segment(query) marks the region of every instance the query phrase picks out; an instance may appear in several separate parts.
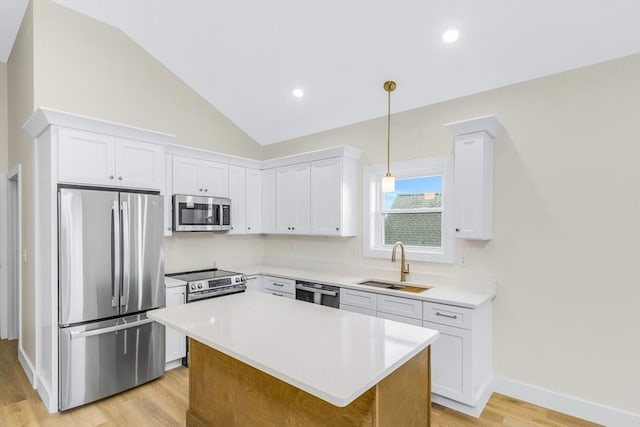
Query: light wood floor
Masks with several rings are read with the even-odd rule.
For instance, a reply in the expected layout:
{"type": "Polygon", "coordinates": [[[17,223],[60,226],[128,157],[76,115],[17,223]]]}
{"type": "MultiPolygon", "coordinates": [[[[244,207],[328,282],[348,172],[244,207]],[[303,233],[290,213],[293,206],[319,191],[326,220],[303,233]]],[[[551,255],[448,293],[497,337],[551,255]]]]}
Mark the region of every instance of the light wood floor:
{"type": "MultiPolygon", "coordinates": [[[[25,426],[76,426],[80,427],[107,426],[184,426],[186,412],[188,405],[188,369],[178,368],[170,371],[162,378],[137,388],[107,399],[62,413],[48,414],[38,395],[31,387],[17,359],[17,341],[0,340],[0,427],[25,426]]],[[[493,427],[508,426],[519,427],[542,426],[597,426],[587,422],[498,394],[494,394],[479,419],[469,417],[435,404],[433,405],[432,427],[463,427],[472,426],[493,427]]]]}

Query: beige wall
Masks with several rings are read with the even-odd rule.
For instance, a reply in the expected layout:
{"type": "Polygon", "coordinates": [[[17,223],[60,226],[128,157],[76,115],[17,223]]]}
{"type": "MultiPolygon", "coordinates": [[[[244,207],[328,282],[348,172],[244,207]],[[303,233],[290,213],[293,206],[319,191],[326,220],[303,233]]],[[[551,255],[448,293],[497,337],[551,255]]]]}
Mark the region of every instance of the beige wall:
{"type": "Polygon", "coordinates": [[[68,9],[49,0],[35,0],[35,7],[35,103],[37,107],[44,106],[169,133],[176,135],[175,143],[249,157],[260,156],[259,146],[247,135],[233,124],[121,31],[68,9]]]}
{"type": "Polygon", "coordinates": [[[7,70],[7,64],[0,62],[0,172],[5,172],[8,168],[8,115],[7,70]]]}
{"type": "Polygon", "coordinates": [[[34,109],[33,76],[33,8],[31,3],[28,7],[7,64],[8,100],[8,136],[9,140],[8,149],[8,169],[21,163],[22,167],[22,241],[23,254],[26,253],[26,259],[23,259],[22,270],[22,310],[21,319],[23,332],[21,346],[35,367],[35,265],[33,255],[35,251],[34,221],[33,174],[33,144],[31,140],[22,130],[22,126],[32,113],[34,109]]]}
{"type": "MultiPolygon", "coordinates": [[[[394,115],[392,119],[392,161],[452,152],[452,138],[440,124],[495,112],[505,127],[495,142],[494,239],[488,242],[457,242],[457,259],[465,255],[466,266],[411,263],[412,271],[462,276],[492,277],[499,281],[494,313],[494,367],[496,375],[640,414],[640,342],[637,330],[640,323],[640,274],[637,267],[640,236],[640,197],[637,188],[640,178],[637,126],[640,121],[640,54],[630,57],[394,115]]],[[[365,151],[363,162],[384,162],[386,135],[384,118],[266,147],[265,158],[340,144],[355,145],[365,151]]],[[[330,239],[266,237],[264,253],[275,256],[306,258],[334,256],[337,263],[345,259],[360,263],[361,239],[330,239]]],[[[369,265],[390,266],[389,260],[367,261],[369,265]]]]}

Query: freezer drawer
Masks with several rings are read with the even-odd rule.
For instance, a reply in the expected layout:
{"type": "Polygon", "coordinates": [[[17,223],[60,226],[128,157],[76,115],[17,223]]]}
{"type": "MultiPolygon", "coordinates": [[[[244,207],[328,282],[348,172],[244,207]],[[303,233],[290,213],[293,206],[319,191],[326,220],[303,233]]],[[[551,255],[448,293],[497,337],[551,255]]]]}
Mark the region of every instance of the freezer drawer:
{"type": "Polygon", "coordinates": [[[163,326],[141,315],[59,329],[59,410],[65,410],[112,395],[159,377],[164,374],[165,354],[165,331],[163,326]]]}

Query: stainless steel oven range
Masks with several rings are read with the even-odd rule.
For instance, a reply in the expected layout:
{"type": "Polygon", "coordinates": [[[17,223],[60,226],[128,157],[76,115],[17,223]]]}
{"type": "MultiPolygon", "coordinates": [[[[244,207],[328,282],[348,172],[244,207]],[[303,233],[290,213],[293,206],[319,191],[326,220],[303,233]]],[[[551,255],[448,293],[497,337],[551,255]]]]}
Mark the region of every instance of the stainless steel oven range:
{"type": "Polygon", "coordinates": [[[246,291],[246,284],[247,280],[245,275],[240,273],[216,269],[209,269],[180,273],[168,274],[167,276],[186,282],[186,303],[190,303],[209,298],[219,297],[219,296],[242,292],[246,291]]]}

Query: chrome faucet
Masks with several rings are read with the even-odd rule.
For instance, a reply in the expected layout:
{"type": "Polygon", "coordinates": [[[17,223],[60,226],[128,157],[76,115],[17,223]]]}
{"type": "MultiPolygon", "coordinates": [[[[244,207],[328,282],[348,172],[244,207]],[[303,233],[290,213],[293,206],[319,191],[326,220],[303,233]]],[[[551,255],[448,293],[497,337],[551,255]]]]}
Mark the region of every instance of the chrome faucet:
{"type": "Polygon", "coordinates": [[[410,274],[409,266],[406,262],[405,254],[405,250],[404,246],[402,242],[398,241],[393,246],[391,259],[392,263],[396,261],[396,252],[398,245],[401,250],[401,260],[400,281],[402,282],[406,281],[406,274],[410,274]]]}

